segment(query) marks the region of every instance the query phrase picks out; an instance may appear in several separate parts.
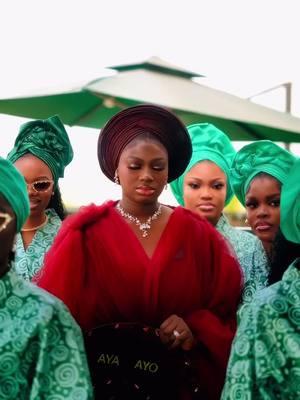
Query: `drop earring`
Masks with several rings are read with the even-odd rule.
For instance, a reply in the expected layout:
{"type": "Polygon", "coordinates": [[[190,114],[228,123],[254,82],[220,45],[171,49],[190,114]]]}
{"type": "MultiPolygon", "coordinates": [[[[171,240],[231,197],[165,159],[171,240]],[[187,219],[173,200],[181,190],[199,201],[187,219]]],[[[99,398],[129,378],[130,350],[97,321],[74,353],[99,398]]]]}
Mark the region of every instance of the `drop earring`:
{"type": "Polygon", "coordinates": [[[114,179],[114,183],[117,185],[121,184],[120,183],[118,175],[117,170],[115,172],[114,179]]]}
{"type": "Polygon", "coordinates": [[[16,235],[13,242],[12,251],[14,253],[15,253],[17,248],[17,238],[16,235]]]}

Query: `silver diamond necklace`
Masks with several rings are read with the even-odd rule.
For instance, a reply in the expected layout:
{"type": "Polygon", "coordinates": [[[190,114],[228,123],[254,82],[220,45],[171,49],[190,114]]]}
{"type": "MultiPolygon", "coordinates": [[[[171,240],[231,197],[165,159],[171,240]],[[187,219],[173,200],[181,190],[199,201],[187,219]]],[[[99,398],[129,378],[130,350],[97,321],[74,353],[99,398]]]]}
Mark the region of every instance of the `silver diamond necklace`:
{"type": "Polygon", "coordinates": [[[158,218],[162,211],[162,205],[160,204],[158,208],[154,213],[154,214],[147,219],[146,222],[142,222],[136,217],[127,212],[121,207],[120,202],[118,202],[116,206],[116,208],[122,217],[123,217],[136,224],[142,232],[142,237],[147,237],[151,228],[151,225],[152,221],[158,218]]]}

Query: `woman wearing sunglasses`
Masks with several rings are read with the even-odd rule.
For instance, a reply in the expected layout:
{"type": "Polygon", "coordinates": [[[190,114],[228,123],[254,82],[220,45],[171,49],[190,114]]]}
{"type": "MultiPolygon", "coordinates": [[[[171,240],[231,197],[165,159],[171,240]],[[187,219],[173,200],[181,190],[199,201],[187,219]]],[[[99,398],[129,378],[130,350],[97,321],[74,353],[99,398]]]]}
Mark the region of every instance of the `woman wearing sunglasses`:
{"type": "Polygon", "coordinates": [[[10,267],[13,259],[13,244],[16,233],[20,231],[29,214],[29,202],[25,183],[23,177],[9,161],[0,157],[0,308],[0,398],[8,400],[47,399],[92,399],[90,379],[80,329],[62,303],[54,297],[20,278],[10,267]]]}
{"type": "MultiPolygon", "coordinates": [[[[121,186],[122,192],[120,201],[109,201],[100,206],[92,205],[84,208],[65,221],[45,259],[45,264],[38,277],[38,285],[54,294],[65,302],[81,327],[87,331],[103,324],[118,322],[137,322],[158,328],[161,341],[166,347],[187,351],[195,361],[202,399],[218,400],[223,382],[229,349],[235,330],[235,319],[242,281],[240,267],[221,236],[207,221],[181,207],[173,208],[159,203],[158,199],[166,184],[181,175],[189,161],[191,154],[191,142],[185,127],[177,117],[163,108],[152,105],[141,105],[123,110],[112,118],[101,131],[98,143],[98,158],[101,169],[108,178],[121,186]]],[[[190,399],[189,395],[179,398],[190,399]]]]}
{"type": "Polygon", "coordinates": [[[65,166],[69,164],[73,157],[73,151],[66,130],[58,117],[54,116],[45,120],[38,120],[29,122],[22,125],[12,150],[8,155],[8,159],[12,162],[25,178],[30,202],[30,214],[21,231],[17,236],[15,264],[15,271],[26,280],[31,280],[42,266],[45,254],[51,245],[65,215],[58,184],[59,177],[63,177],[65,166]]]}

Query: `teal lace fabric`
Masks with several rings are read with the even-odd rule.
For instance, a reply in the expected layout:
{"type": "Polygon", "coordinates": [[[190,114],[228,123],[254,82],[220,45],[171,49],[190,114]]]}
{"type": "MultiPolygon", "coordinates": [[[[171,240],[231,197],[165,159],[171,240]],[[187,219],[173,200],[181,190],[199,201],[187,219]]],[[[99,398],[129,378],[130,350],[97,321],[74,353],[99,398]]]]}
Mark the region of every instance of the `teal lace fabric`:
{"type": "Polygon", "coordinates": [[[217,223],[216,228],[227,240],[231,246],[241,266],[244,277],[244,286],[242,296],[242,304],[250,303],[255,293],[259,290],[266,288],[268,276],[268,262],[266,254],[260,240],[257,237],[250,233],[236,228],[232,226],[223,214],[217,223]]]}
{"type": "Polygon", "coordinates": [[[14,271],[10,271],[0,279],[0,400],[39,400],[43,399],[54,400],[83,400],[92,399],[90,379],[80,329],[67,310],[63,303],[46,292],[25,281],[16,275],[14,271]]]}
{"type": "Polygon", "coordinates": [[[234,340],[229,361],[225,386],[223,390],[222,399],[269,400],[277,399],[292,400],[300,399],[300,281],[299,258],[297,268],[295,263],[290,266],[283,276],[281,281],[257,293],[251,304],[247,306],[243,312],[236,336],[234,340]]]}
{"type": "Polygon", "coordinates": [[[15,260],[13,264],[13,268],[17,274],[27,281],[30,281],[39,271],[43,265],[44,258],[45,254],[49,249],[61,225],[61,221],[56,212],[52,209],[47,209],[46,214],[48,217],[48,223],[36,232],[31,243],[25,251],[22,238],[20,232],[17,236],[15,260]]]}

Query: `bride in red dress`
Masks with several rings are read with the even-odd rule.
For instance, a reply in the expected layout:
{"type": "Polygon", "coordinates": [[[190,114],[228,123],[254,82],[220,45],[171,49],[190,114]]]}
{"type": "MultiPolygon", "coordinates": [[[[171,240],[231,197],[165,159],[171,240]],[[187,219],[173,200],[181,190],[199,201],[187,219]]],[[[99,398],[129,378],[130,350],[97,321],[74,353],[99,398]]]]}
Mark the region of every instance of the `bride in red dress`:
{"type": "Polygon", "coordinates": [[[61,299],[68,307],[83,330],[92,329],[102,324],[118,321],[137,322],[157,327],[163,343],[173,348],[178,347],[192,352],[196,361],[202,390],[206,399],[218,399],[223,385],[225,372],[231,344],[236,328],[236,312],[240,297],[242,282],[240,267],[221,236],[206,220],[181,207],[170,207],[159,203],[158,198],[166,184],[182,174],[191,157],[191,146],[185,126],[171,113],[163,108],[151,105],[142,105],[123,110],[112,118],[103,129],[99,137],[98,156],[101,169],[108,178],[121,185],[122,196],[120,201],[109,201],[100,206],[92,205],[85,207],[65,221],[52,247],[46,257],[46,261],[37,284],[61,299]]]}

